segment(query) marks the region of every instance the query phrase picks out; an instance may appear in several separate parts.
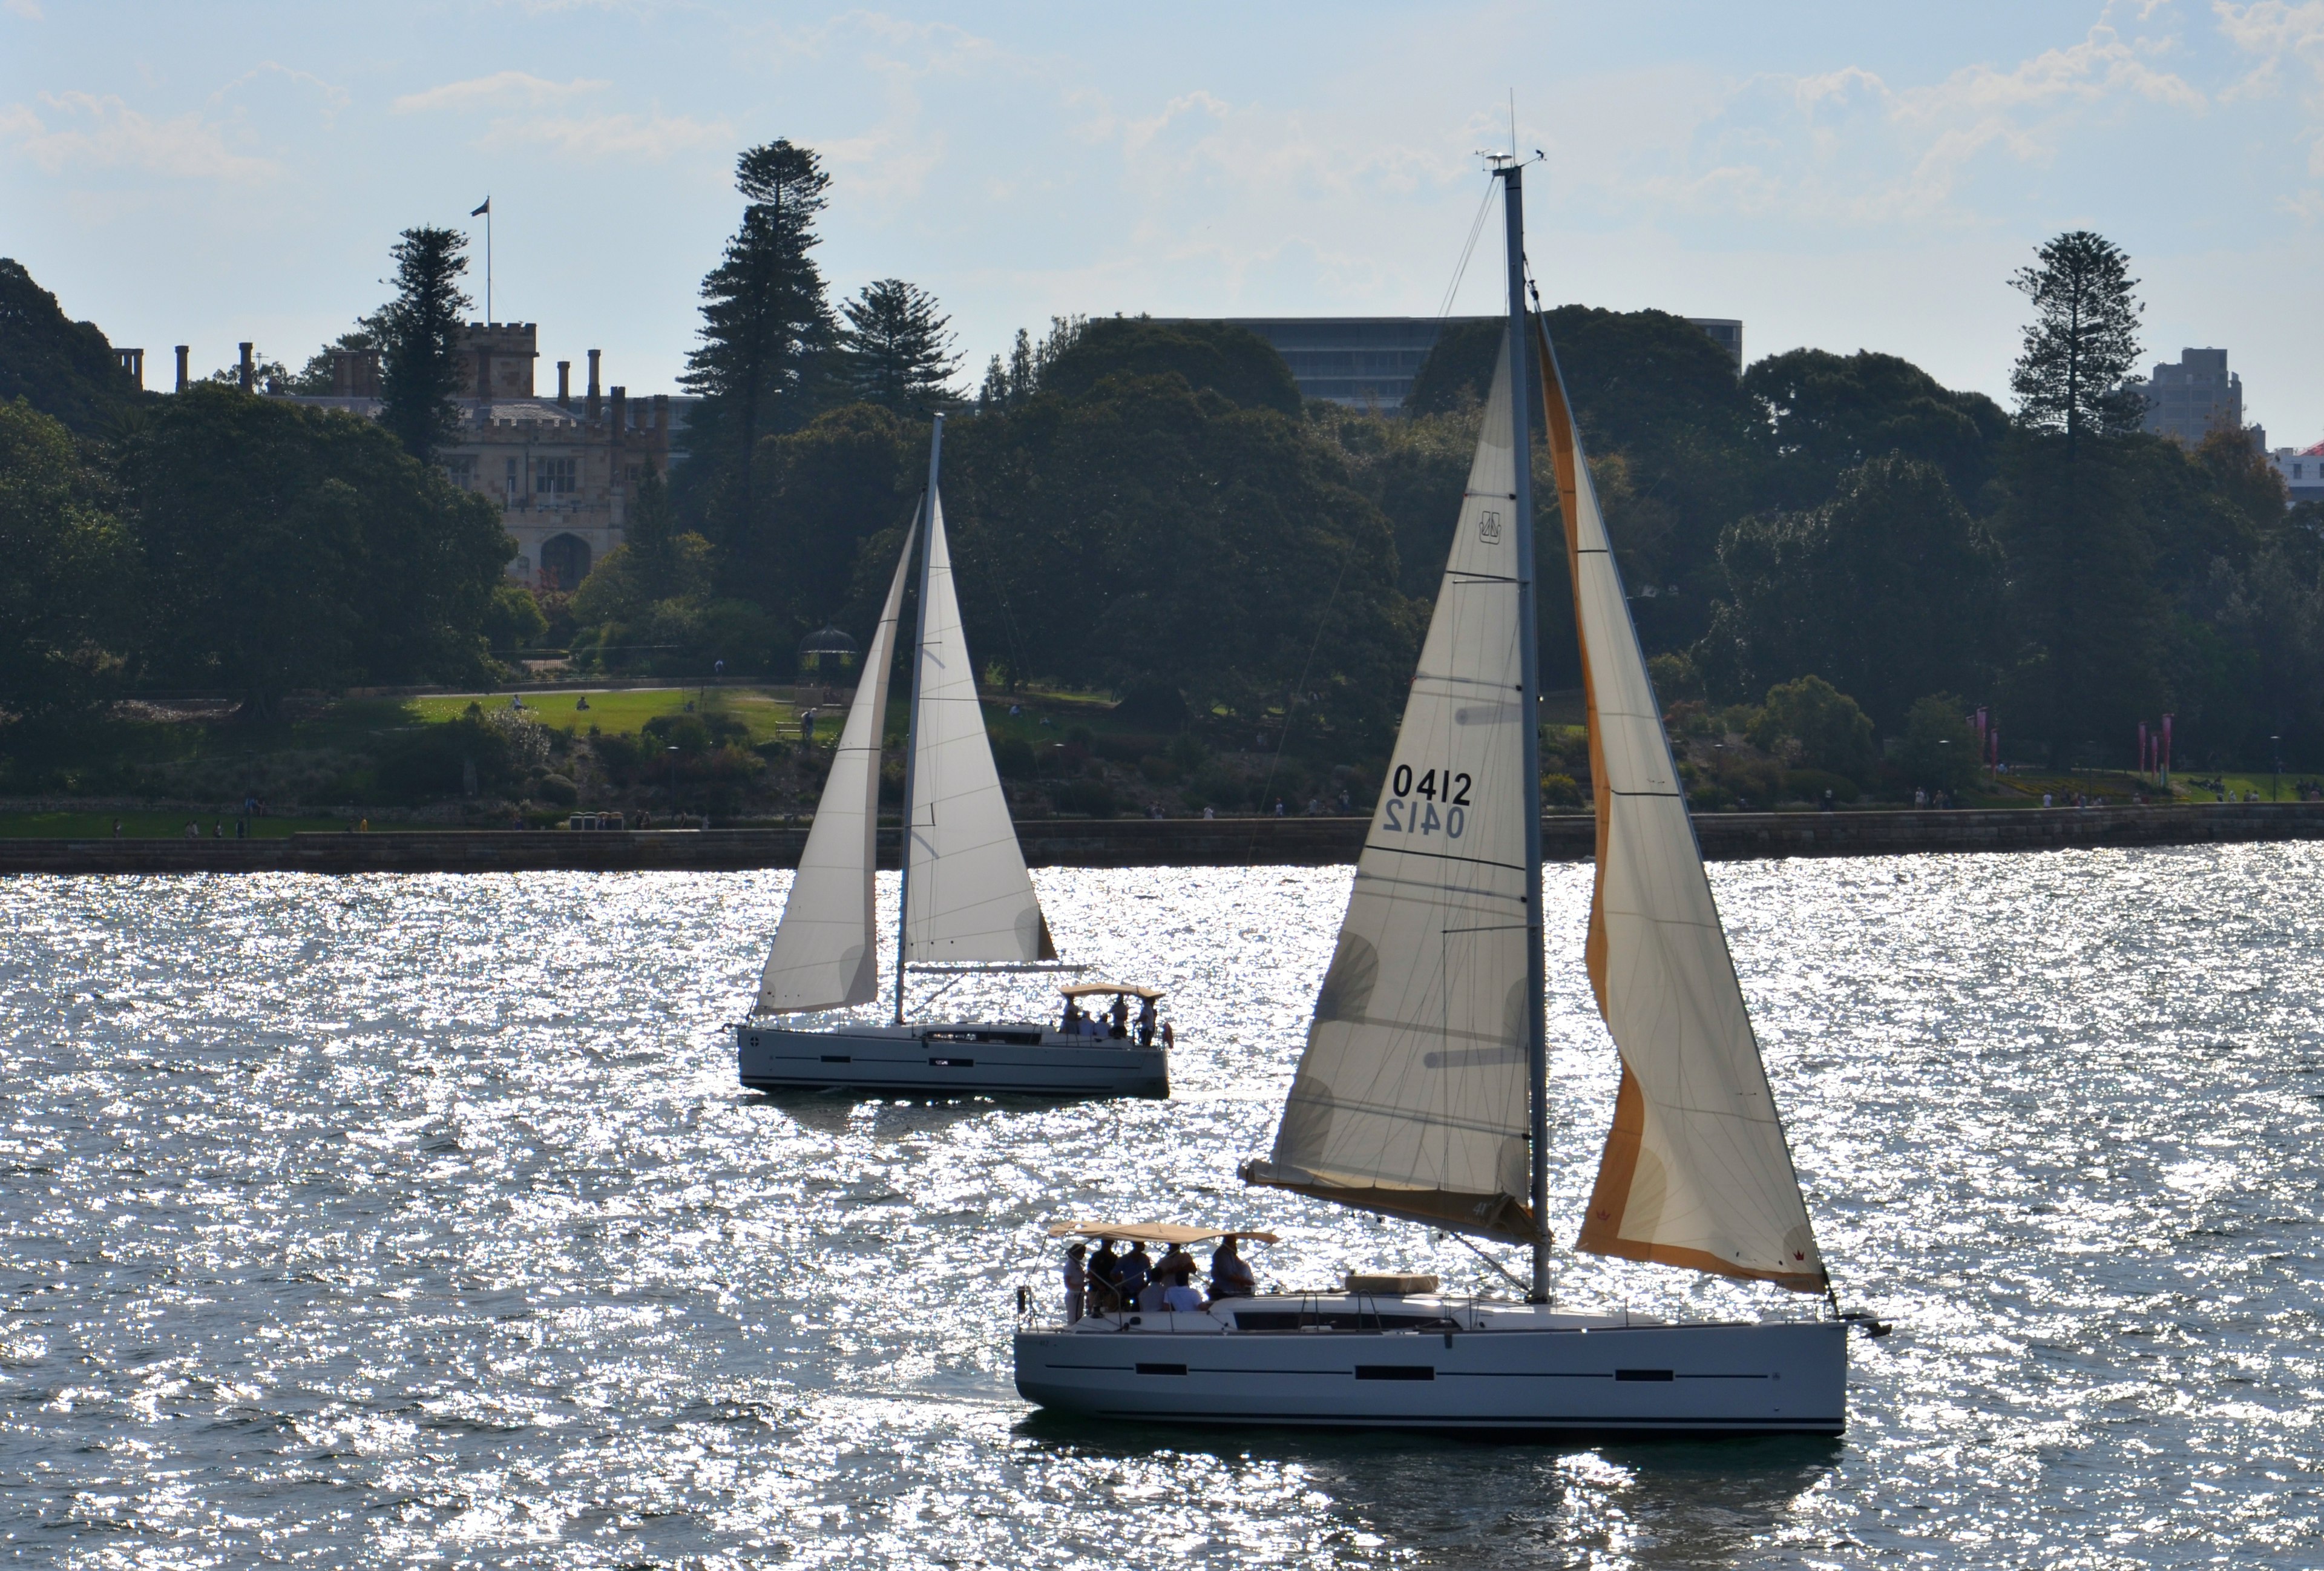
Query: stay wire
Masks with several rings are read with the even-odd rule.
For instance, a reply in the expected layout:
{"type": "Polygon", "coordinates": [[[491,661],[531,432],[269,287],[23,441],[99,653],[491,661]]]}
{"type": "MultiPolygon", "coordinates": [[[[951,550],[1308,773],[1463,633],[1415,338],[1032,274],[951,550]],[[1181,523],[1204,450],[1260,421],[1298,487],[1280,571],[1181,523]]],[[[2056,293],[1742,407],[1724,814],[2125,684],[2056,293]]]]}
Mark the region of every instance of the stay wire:
{"type": "Polygon", "coordinates": [[[1459,260],[1435,317],[1440,323],[1447,317],[1473,255],[1489,211],[1494,188],[1489,180],[1459,260]]]}

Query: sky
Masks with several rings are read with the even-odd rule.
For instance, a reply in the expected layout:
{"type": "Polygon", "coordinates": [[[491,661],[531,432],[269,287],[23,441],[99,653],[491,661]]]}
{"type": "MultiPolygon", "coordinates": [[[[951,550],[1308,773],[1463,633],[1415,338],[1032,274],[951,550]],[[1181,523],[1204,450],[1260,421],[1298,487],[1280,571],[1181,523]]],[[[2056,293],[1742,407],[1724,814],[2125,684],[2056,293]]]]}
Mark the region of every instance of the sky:
{"type": "Polygon", "coordinates": [[[171,344],[190,343],[197,374],[230,363],[242,338],[294,366],[383,298],[388,248],[408,226],[484,226],[468,210],[493,199],[493,315],[540,324],[544,393],[558,361],[604,349],[607,384],[672,392],[698,324],[696,289],[739,217],[735,154],[779,136],[816,148],[835,175],[818,254],[836,300],[885,276],[928,288],[952,317],[968,384],[1017,330],[1062,314],[1422,316],[1495,310],[1499,249],[1490,229],[1456,291],[1460,258],[1486,189],[1481,149],[1541,150],[1527,180],[1527,251],[1546,300],[1743,319],[1749,358],[1799,347],[1901,354],[1949,384],[2006,397],[2026,307],[2007,279],[2060,231],[2095,228],[2129,252],[2144,304],[2147,359],[2224,346],[2272,446],[2324,440],[2324,314],[2302,307],[2324,263],[2324,0],[1903,5],[1603,3],[1057,5],[844,9],[646,0],[342,0],[331,5],[0,0],[0,243],[80,318],[148,352],[148,385],[167,385],[171,344]]]}

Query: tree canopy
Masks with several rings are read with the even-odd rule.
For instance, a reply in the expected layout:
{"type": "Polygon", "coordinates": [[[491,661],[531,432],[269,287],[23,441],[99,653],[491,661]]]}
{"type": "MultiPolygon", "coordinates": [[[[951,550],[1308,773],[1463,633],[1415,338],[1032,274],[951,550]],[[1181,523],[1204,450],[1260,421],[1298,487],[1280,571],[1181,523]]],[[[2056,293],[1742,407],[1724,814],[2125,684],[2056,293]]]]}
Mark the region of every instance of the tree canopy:
{"type": "Polygon", "coordinates": [[[903,412],[945,407],[959,401],[951,383],[961,361],[953,351],[948,320],[928,291],[898,278],[872,282],[841,308],[846,325],[838,334],[844,379],[853,399],[903,412]]]}
{"type": "Polygon", "coordinates": [[[2020,402],[2019,418],[2029,428],[2065,437],[2069,460],[2076,458],[2084,436],[2122,436],[2138,430],[2144,411],[2141,397],[2123,384],[2139,354],[2140,308],[2126,253],[2102,236],[2086,230],[2061,234],[2039,248],[2036,265],[2022,268],[2009,282],[2033,302],[2034,319],[2025,330],[2023,353],[2013,369],[2012,386],[2020,402]]]}
{"type": "Polygon", "coordinates": [[[140,395],[136,384],[121,366],[105,334],[93,322],[68,320],[54,294],[41,287],[18,261],[0,256],[0,403],[21,398],[78,434],[94,434],[140,395]]]}
{"type": "Polygon", "coordinates": [[[1271,346],[1245,328],[1221,322],[1187,321],[1167,322],[1119,317],[1087,320],[1063,349],[1046,360],[1039,372],[1039,389],[1069,398],[1087,393],[1108,375],[1177,375],[1193,390],[1214,392],[1236,406],[1296,415],[1302,406],[1297,386],[1282,357],[1271,346]]]}
{"type": "Polygon", "coordinates": [[[474,304],[458,284],[466,271],[466,236],[447,228],[423,226],[405,230],[391,253],[396,265],[391,283],[394,295],[376,316],[376,337],[383,353],[380,422],[421,463],[430,462],[457,434],[457,416],[453,402],[462,383],[457,350],[465,313],[474,304]]]}

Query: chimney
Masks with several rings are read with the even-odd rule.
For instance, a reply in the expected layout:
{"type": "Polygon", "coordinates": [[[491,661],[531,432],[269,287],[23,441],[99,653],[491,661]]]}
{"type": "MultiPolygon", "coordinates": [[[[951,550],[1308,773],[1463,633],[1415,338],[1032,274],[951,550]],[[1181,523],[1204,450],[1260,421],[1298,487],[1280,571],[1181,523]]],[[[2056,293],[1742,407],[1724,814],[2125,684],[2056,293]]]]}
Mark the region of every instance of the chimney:
{"type": "Polygon", "coordinates": [[[175,347],[177,372],[175,392],[181,393],[186,392],[189,384],[189,346],[180,345],[175,347]]]}
{"type": "Polygon", "coordinates": [[[624,386],[615,385],[611,390],[611,424],[613,430],[616,446],[625,439],[627,411],[626,390],[624,386]]]}
{"type": "Polygon", "coordinates": [[[140,391],[143,390],[143,348],[128,347],[115,350],[124,373],[131,376],[140,391]]]}
{"type": "Polygon", "coordinates": [[[586,418],[593,422],[600,417],[600,350],[593,348],[588,351],[588,371],[586,398],[586,418]]]}
{"type": "Polygon", "coordinates": [[[669,397],[666,394],[655,394],[652,400],[652,421],[654,430],[666,437],[669,428],[669,397]]]}
{"type": "Polygon", "coordinates": [[[255,371],[253,342],[240,343],[239,378],[240,390],[246,393],[254,392],[255,386],[255,371]]]}
{"type": "Polygon", "coordinates": [[[557,401],[560,407],[569,408],[571,403],[570,376],[571,362],[561,360],[557,363],[558,374],[557,401]]]}

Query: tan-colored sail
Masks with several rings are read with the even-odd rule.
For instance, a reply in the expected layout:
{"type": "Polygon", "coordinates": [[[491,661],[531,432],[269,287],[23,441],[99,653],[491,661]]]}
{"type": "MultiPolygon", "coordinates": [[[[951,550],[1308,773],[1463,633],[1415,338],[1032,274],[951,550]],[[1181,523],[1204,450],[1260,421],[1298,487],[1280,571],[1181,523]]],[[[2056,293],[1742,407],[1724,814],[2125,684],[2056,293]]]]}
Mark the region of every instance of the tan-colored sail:
{"type": "Polygon", "coordinates": [[[1576,1247],[1592,1252],[1776,1282],[1797,1290],[1823,1291],[1827,1280],[1711,891],[1554,356],[1536,323],[1536,341],[1582,646],[1597,822],[1596,873],[1585,954],[1591,986],[1623,1065],[1614,1119],[1576,1247]]]}
{"type": "Polygon", "coordinates": [[[876,822],[884,717],[902,594],[918,524],[907,533],[893,580],[858,674],[858,686],[837,741],[824,790],[765,966],[755,1012],[793,1012],[865,1003],[878,996],[880,980],[874,913],[876,822]]]}
{"type": "Polygon", "coordinates": [[[1348,908],[1269,1160],[1245,1164],[1244,1179],[1450,1228],[1533,1243],[1538,1235],[1526,1197],[1528,1189],[1526,892],[1530,885],[1524,823],[1519,592],[1508,357],[1506,347],[1496,372],[1450,554],[1381,795],[1357,869],[1348,908]]]}

